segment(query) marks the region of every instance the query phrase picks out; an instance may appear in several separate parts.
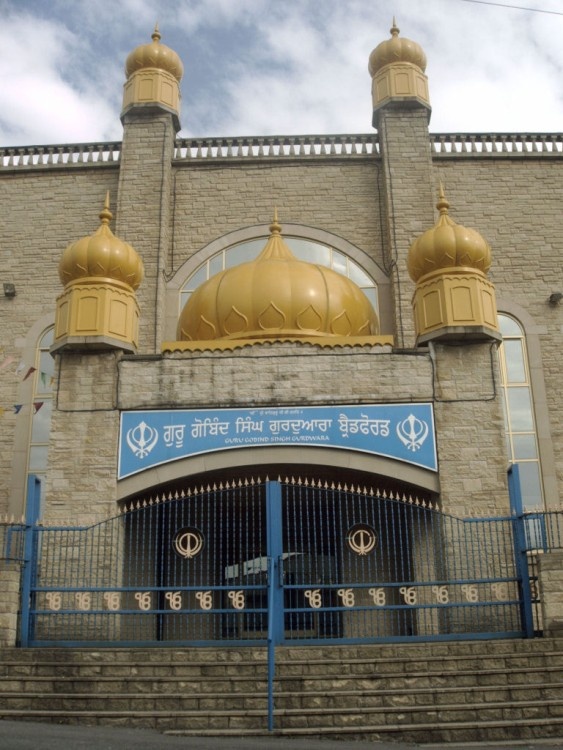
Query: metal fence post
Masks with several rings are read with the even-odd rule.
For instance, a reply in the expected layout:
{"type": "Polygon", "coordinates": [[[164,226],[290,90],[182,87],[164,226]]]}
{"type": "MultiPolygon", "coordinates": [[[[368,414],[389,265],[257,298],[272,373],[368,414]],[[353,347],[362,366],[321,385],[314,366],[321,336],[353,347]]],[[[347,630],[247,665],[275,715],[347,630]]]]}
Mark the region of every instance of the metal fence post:
{"type": "Polygon", "coordinates": [[[527,552],[526,532],[519,469],[518,464],[514,464],[509,467],[508,474],[508,483],[510,499],[513,513],[513,523],[516,567],[520,590],[521,604],[522,629],[526,637],[530,638],[534,637],[534,630],[531,588],[527,552]]]}
{"type": "Polygon", "coordinates": [[[283,599],[283,588],[280,583],[282,574],[283,556],[282,525],[282,501],[281,486],[279,481],[266,481],[267,534],[268,554],[268,679],[268,731],[274,731],[274,695],[275,661],[275,646],[280,643],[283,637],[284,618],[283,599]]]}
{"type": "Polygon", "coordinates": [[[29,475],[27,484],[23,561],[20,625],[20,645],[27,648],[32,637],[33,624],[30,615],[32,586],[35,576],[37,562],[36,557],[37,546],[36,525],[40,510],[40,480],[34,475],[29,475]]]}

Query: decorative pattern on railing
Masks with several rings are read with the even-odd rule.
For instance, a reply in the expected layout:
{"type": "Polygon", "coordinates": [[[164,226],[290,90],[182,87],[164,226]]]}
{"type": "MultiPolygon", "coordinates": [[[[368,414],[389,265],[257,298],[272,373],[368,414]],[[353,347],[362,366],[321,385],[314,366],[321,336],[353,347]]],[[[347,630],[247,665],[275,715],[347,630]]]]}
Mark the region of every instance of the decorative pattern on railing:
{"type": "MultiPolygon", "coordinates": [[[[380,147],[377,133],[345,135],[312,135],[186,138],[176,140],[174,157],[177,162],[212,161],[262,159],[282,160],[287,159],[357,159],[380,156],[380,147]]],[[[563,157],[563,133],[527,134],[484,133],[480,134],[447,133],[430,135],[431,150],[434,157],[444,158],[473,157],[563,157]]],[[[113,165],[120,163],[121,142],[0,147],[0,169],[39,169],[57,167],[75,167],[113,165]]]]}
{"type": "Polygon", "coordinates": [[[377,155],[379,151],[378,136],[374,134],[342,135],[314,135],[262,136],[215,138],[184,138],[176,141],[175,156],[176,160],[271,158],[357,157],[377,155]]]}
{"type": "Polygon", "coordinates": [[[540,134],[518,133],[514,134],[500,133],[476,134],[446,133],[448,134],[430,134],[433,155],[443,156],[461,156],[465,155],[478,156],[486,156],[509,155],[513,156],[538,155],[544,156],[563,155],[563,133],[551,133],[540,134]]]}
{"type": "Polygon", "coordinates": [[[119,162],[121,149],[121,142],[112,142],[108,143],[92,143],[11,147],[0,148],[0,169],[32,169],[48,167],[99,166],[105,164],[115,164],[119,162]]]}

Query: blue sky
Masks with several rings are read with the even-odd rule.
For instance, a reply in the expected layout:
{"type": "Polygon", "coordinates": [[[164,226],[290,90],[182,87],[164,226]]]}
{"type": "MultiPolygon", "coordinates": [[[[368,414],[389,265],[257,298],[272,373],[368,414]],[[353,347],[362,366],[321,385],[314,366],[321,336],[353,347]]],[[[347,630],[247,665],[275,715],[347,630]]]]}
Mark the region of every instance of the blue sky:
{"type": "MultiPolygon", "coordinates": [[[[121,138],[120,112],[125,58],[135,46],[148,42],[158,20],[163,42],[177,51],[183,61],[181,136],[331,133],[363,133],[371,131],[371,83],[367,68],[368,55],[377,44],[387,38],[394,14],[402,35],[420,42],[427,55],[432,115],[430,126],[432,132],[558,132],[563,130],[563,15],[553,15],[451,0],[0,0],[3,34],[0,50],[0,145],[16,145],[117,140],[121,138]]],[[[563,0],[497,0],[563,13],[563,0]]]]}

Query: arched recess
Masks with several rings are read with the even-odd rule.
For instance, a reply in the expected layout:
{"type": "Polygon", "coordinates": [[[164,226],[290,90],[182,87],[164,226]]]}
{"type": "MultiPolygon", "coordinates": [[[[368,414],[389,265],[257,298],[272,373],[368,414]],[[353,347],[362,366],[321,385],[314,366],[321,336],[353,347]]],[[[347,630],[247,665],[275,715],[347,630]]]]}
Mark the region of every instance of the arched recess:
{"type": "MultiPolygon", "coordinates": [[[[380,333],[385,334],[392,334],[394,329],[390,283],[389,276],[361,249],[339,236],[321,229],[297,224],[283,223],[282,230],[284,235],[326,244],[348,256],[364,270],[373,280],[377,286],[379,302],[380,333]]],[[[165,340],[175,340],[179,312],[178,299],[181,288],[190,275],[196,271],[200,265],[220,251],[237,244],[262,237],[265,245],[269,232],[269,224],[262,224],[239,229],[215,239],[183,263],[168,282],[166,288],[165,317],[165,340]]]]}
{"type": "Polygon", "coordinates": [[[514,319],[521,327],[525,337],[528,359],[528,365],[538,447],[542,476],[546,510],[552,509],[553,504],[558,502],[558,488],[555,459],[552,438],[540,340],[540,336],[547,333],[546,326],[538,323],[524,308],[507,298],[497,297],[497,308],[499,314],[505,314],[514,319]]]}
{"type": "Polygon", "coordinates": [[[428,498],[437,494],[439,490],[439,479],[436,473],[407,463],[355,451],[330,448],[276,446],[272,447],[254,447],[208,453],[164,464],[119,481],[118,486],[118,500],[122,501],[149,495],[152,491],[204,481],[210,483],[267,474],[290,474],[350,484],[360,483],[376,490],[398,492],[428,498]]]}
{"type": "Polygon", "coordinates": [[[22,406],[17,415],[15,425],[12,458],[12,470],[8,514],[20,518],[25,512],[28,463],[34,411],[34,396],[37,390],[37,383],[41,380],[42,372],[39,362],[40,353],[38,348],[45,334],[54,327],[54,317],[51,313],[41,317],[31,326],[24,340],[24,346],[21,352],[21,362],[24,366],[24,370],[21,375],[17,393],[17,404],[22,406]],[[31,375],[26,377],[29,368],[35,368],[31,375]]]}

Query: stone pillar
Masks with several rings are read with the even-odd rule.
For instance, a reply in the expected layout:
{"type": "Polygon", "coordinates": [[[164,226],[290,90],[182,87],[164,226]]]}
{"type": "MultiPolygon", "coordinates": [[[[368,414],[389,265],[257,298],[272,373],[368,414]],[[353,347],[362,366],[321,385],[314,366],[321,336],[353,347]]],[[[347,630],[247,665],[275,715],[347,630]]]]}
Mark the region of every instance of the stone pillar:
{"type": "Polygon", "coordinates": [[[433,195],[434,189],[428,125],[428,110],[422,106],[410,107],[400,103],[390,102],[374,113],[374,122],[378,128],[382,163],[382,200],[385,222],[385,241],[384,252],[385,264],[391,280],[396,327],[396,343],[399,348],[409,348],[415,345],[415,333],[411,302],[413,286],[407,270],[407,254],[413,239],[434,221],[433,195]]]}
{"type": "Polygon", "coordinates": [[[144,263],[145,280],[137,296],[140,309],[139,352],[158,353],[160,349],[164,316],[164,274],[166,269],[170,242],[170,208],[172,177],[172,162],[176,132],[173,117],[170,113],[140,107],[129,111],[123,118],[124,128],[117,204],[116,233],[136,248],[144,263]]]}

